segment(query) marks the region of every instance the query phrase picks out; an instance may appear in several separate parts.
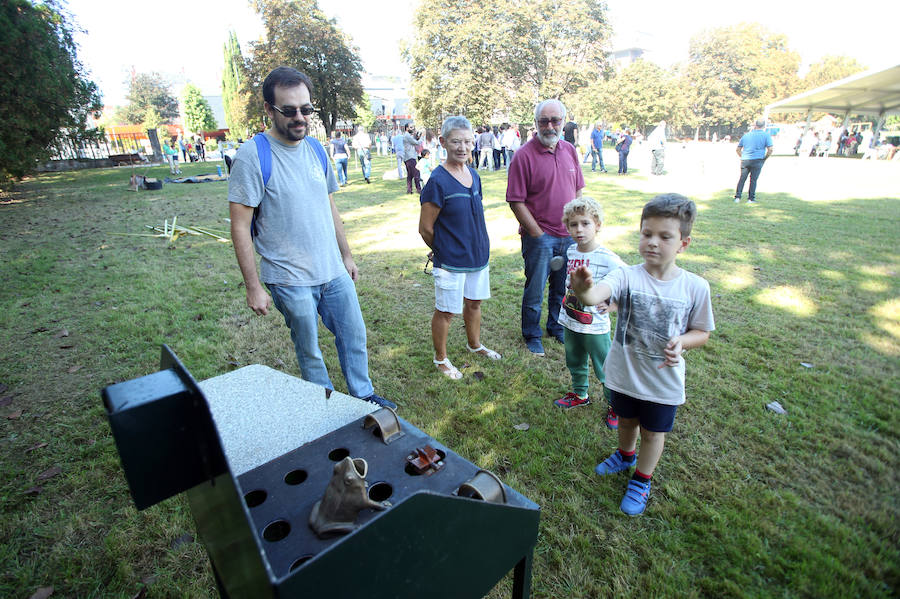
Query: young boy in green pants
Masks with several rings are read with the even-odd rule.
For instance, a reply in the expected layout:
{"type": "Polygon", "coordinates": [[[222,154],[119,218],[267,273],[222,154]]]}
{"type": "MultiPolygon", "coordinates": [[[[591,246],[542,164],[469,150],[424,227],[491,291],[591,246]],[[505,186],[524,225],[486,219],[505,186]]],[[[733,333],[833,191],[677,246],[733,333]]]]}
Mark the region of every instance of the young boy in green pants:
{"type": "MultiPolygon", "coordinates": [[[[573,390],[553,403],[557,406],[567,409],[592,403],[588,395],[590,364],[600,382],[604,382],[603,365],[610,347],[610,320],[606,304],[594,306],[585,306],[576,298],[567,280],[567,290],[558,321],[564,328],[564,339],[566,354],[566,364],[571,374],[573,390]]],[[[581,266],[587,267],[594,278],[600,279],[613,270],[626,265],[615,253],[601,246],[598,235],[603,221],[603,211],[599,203],[590,197],[575,198],[563,207],[563,222],[575,243],[569,246],[567,253],[567,274],[581,266]]],[[[607,426],[613,429],[617,428],[617,415],[609,407],[606,418],[607,426]]],[[[604,386],[604,396],[609,399],[608,391],[604,386]]]]}
{"type": "Polygon", "coordinates": [[[652,475],[663,451],[666,433],[672,429],[677,407],[685,402],[685,364],[681,356],[684,351],[704,345],[714,327],[709,285],[706,280],[675,265],[676,256],[687,249],[697,208],[691,200],[678,194],[664,194],[656,197],[645,205],[641,216],[639,251],[644,260],[643,264],[617,269],[601,281],[594,281],[589,269],[581,266],[570,274],[571,283],[576,296],[587,306],[609,301],[619,306],[615,336],[606,363],[606,385],[610,390],[612,407],[619,416],[618,449],[594,469],[598,475],[609,475],[637,466],[620,506],[624,513],[635,516],[644,512],[650,492],[652,475]],[[642,438],[640,455],[635,455],[638,436],[642,438]]]}

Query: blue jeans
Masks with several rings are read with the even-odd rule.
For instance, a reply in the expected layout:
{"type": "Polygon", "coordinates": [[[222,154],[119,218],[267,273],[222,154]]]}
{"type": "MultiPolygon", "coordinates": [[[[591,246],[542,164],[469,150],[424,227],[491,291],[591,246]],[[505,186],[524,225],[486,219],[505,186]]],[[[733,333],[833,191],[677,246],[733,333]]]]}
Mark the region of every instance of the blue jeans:
{"type": "Polygon", "coordinates": [[[605,170],[603,159],[602,150],[592,148],[590,152],[592,157],[592,171],[596,171],[596,166],[599,157],[600,170],[605,170]]]}
{"type": "Polygon", "coordinates": [[[629,152],[621,150],[618,152],[619,156],[619,160],[618,173],[627,173],[627,159],[629,152]]]}
{"type": "Polygon", "coordinates": [[[522,333],[525,340],[543,337],[540,322],[545,287],[549,280],[547,331],[551,336],[562,337],[564,328],[558,322],[559,313],[565,292],[566,268],[554,271],[550,270],[550,259],[555,256],[566,256],[566,250],[573,242],[571,237],[556,237],[545,233],[539,237],[535,238],[523,232],[521,236],[522,253],[526,279],[521,308],[522,333]]]}
{"type": "Polygon", "coordinates": [[[370,153],[368,149],[358,151],[358,159],[360,164],[361,170],[365,179],[369,179],[371,171],[370,153]]]}
{"type": "Polygon", "coordinates": [[[303,379],[333,390],[333,385],[327,371],[318,342],[318,315],[333,334],[340,364],[350,394],[363,399],[373,394],[373,386],[368,374],[367,345],[366,330],[354,284],[349,275],[345,272],[337,278],[324,284],[315,286],[290,286],[267,284],[273,298],[275,306],[282,314],[291,333],[299,366],[303,379]]]}
{"type": "Polygon", "coordinates": [[[335,160],[338,179],[340,184],[343,185],[347,183],[347,171],[348,157],[342,158],[336,158],[335,160]]]}
{"type": "Polygon", "coordinates": [[[506,156],[506,168],[508,169],[511,163],[513,157],[514,151],[514,150],[508,148],[505,150],[506,156]]]}
{"type": "Polygon", "coordinates": [[[404,166],[405,162],[401,154],[396,154],[397,164],[398,177],[403,179],[404,173],[404,166]]]}
{"type": "Polygon", "coordinates": [[[745,182],[749,174],[750,181],[748,193],[749,200],[755,200],[757,181],[765,160],[766,159],[755,159],[751,160],[741,160],[741,172],[735,193],[735,198],[740,198],[742,193],[745,182]]]}

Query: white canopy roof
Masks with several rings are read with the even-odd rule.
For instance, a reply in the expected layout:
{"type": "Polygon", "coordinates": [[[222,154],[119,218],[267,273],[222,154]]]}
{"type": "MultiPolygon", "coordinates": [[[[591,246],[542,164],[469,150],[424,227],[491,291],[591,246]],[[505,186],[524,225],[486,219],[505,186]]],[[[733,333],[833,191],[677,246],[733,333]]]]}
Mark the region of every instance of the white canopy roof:
{"type": "Polygon", "coordinates": [[[768,105],[765,110],[767,115],[773,112],[799,112],[820,111],[843,115],[872,115],[883,118],[893,114],[900,114],[900,64],[888,68],[871,70],[851,76],[768,105]]]}

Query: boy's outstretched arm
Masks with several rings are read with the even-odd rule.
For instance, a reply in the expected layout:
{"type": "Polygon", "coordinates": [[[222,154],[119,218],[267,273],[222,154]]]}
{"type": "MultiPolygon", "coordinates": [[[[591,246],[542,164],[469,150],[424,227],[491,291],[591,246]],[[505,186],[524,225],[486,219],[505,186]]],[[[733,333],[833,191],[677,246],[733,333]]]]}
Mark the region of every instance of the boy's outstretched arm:
{"type": "Polygon", "coordinates": [[[677,366],[680,362],[681,356],[683,352],[689,349],[700,347],[708,341],[711,332],[698,329],[692,329],[681,335],[670,338],[664,351],[665,359],[663,363],[658,366],[658,368],[677,366]]]}
{"type": "Polygon", "coordinates": [[[611,295],[611,288],[605,283],[599,281],[595,284],[589,270],[585,266],[581,266],[570,273],[570,280],[572,288],[576,296],[585,305],[597,305],[609,299],[611,295]]]}

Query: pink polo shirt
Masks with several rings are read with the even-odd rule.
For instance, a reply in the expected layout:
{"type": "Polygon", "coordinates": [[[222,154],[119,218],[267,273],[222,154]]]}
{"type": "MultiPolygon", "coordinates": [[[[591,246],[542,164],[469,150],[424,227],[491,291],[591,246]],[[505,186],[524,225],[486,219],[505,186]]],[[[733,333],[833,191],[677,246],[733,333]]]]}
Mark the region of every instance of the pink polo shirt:
{"type": "MultiPolygon", "coordinates": [[[[561,139],[552,153],[535,136],[514,153],[509,169],[506,202],[523,202],[544,232],[557,237],[565,237],[569,235],[562,222],[563,206],[576,197],[576,193],[585,186],[575,146],[561,139]]],[[[519,234],[524,232],[520,225],[519,234]]]]}

